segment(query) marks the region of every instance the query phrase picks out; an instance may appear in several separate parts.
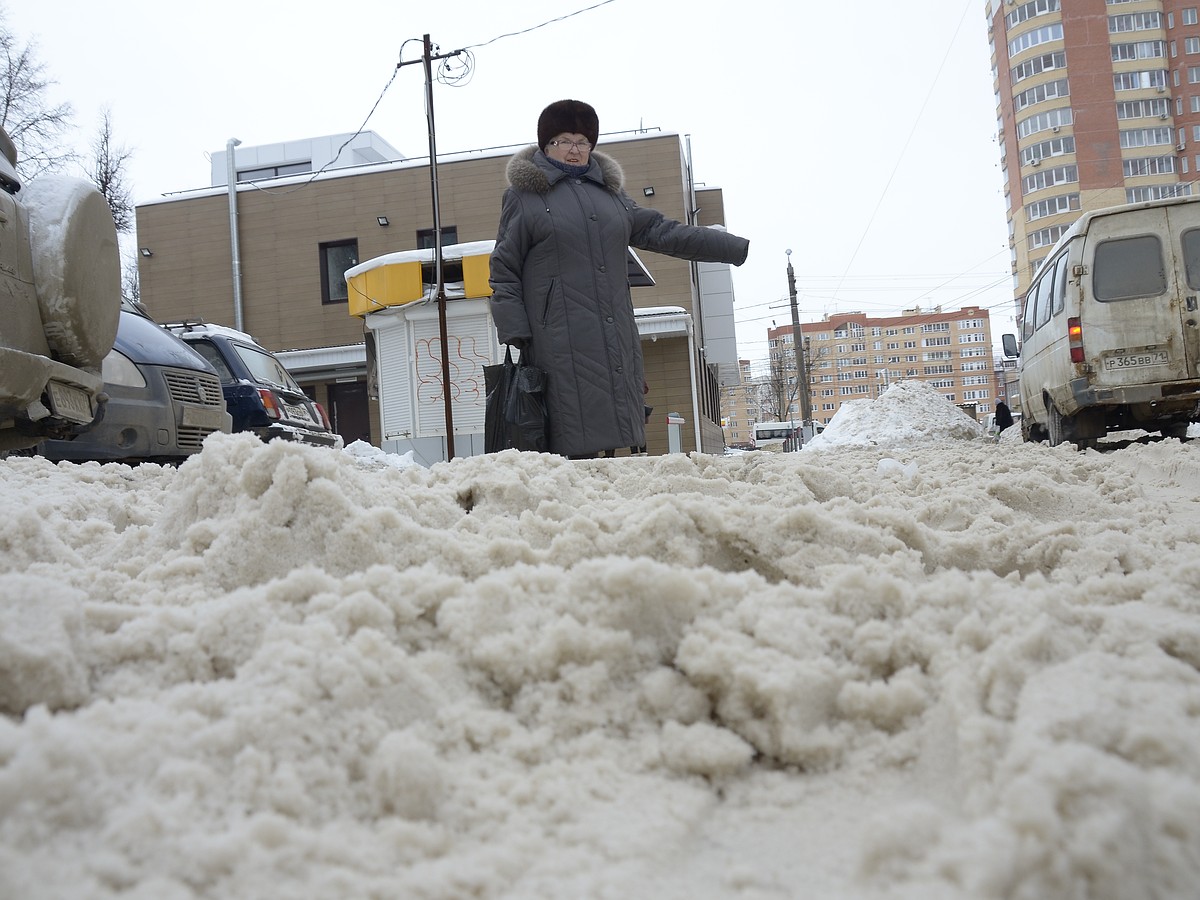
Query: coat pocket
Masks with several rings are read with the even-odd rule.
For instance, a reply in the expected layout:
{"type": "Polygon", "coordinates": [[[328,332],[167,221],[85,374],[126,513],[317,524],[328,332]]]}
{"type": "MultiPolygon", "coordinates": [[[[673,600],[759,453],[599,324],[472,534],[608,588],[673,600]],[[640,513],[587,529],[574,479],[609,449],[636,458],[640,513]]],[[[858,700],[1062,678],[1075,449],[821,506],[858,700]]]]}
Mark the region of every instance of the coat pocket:
{"type": "Polygon", "coordinates": [[[544,300],[544,305],[541,323],[543,328],[547,327],[551,308],[551,304],[554,296],[556,285],[556,280],[551,279],[548,290],[544,300]]]}

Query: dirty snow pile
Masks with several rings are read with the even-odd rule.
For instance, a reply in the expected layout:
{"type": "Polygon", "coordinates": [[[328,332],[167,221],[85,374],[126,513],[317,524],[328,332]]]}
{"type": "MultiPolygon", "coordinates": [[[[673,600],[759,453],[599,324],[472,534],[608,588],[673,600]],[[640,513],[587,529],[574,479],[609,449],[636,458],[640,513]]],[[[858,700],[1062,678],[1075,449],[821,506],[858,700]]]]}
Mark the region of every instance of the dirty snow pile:
{"type": "Polygon", "coordinates": [[[873,446],[908,447],[943,444],[948,440],[963,440],[980,437],[985,434],[983,426],[953,404],[944,400],[936,390],[925,383],[903,381],[890,385],[876,400],[856,399],[842,404],[825,430],[805,443],[805,449],[809,450],[840,446],[873,446]]]}
{"type": "Polygon", "coordinates": [[[13,898],[721,898],[1195,898],[1200,860],[1200,446],[1168,439],[1102,453],[984,438],[941,397],[897,386],[853,415],[871,421],[871,445],[840,439],[837,421],[804,453],[568,460],[513,451],[422,468],[353,446],[342,452],[219,434],[181,468],[52,464],[40,459],[0,460],[0,897],[13,898]]]}

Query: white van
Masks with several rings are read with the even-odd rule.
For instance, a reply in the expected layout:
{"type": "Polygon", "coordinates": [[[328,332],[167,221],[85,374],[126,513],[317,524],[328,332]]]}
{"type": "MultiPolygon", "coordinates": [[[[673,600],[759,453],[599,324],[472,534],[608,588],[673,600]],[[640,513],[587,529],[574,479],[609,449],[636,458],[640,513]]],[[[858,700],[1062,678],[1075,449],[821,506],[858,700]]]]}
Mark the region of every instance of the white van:
{"type": "MultiPolygon", "coordinates": [[[[1143,429],[1181,438],[1198,415],[1200,377],[1200,198],[1176,198],[1085,212],[1057,242],[1032,283],[1025,304],[1020,347],[1019,387],[1024,439],[1057,444],[1068,441],[1085,448],[1112,430],[1143,429]]],[[[1005,353],[1018,355],[1016,336],[1003,335],[1005,353]]]]}

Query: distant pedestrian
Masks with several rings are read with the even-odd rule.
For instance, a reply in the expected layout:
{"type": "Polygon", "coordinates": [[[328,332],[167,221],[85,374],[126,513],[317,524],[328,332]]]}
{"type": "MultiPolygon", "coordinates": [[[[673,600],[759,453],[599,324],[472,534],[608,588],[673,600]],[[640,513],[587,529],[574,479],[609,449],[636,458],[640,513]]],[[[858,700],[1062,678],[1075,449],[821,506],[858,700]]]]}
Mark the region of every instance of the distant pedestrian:
{"type": "Polygon", "coordinates": [[[581,459],[622,446],[644,450],[646,415],[643,356],[626,270],[629,246],[688,260],[743,264],[748,254],[748,241],[721,229],[689,225],[670,219],[654,209],[639,207],[625,192],[623,171],[615,159],[595,149],[600,134],[597,112],[584,102],[568,99],[549,104],[537,122],[537,144],[519,151],[506,166],[509,187],[503,197],[498,235],[490,262],[491,310],[500,342],[520,348],[522,361],[545,370],[550,452],[581,459]]]}
{"type": "Polygon", "coordinates": [[[1009,407],[1002,400],[996,403],[994,422],[998,434],[1010,427],[1015,423],[1009,407]]]}

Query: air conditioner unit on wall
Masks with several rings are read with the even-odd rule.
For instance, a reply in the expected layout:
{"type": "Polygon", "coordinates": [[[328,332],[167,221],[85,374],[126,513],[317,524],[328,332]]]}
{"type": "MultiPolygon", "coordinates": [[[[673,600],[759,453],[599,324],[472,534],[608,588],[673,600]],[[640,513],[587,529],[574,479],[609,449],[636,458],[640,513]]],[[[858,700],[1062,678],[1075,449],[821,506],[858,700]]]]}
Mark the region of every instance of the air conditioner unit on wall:
{"type": "Polygon", "coordinates": [[[1181,152],[1186,150],[1187,144],[1182,142],[1177,145],[1176,150],[1181,152]]]}
{"type": "Polygon", "coordinates": [[[1039,166],[1041,162],[1041,158],[1034,158],[1028,163],[1032,166],[1039,166]]]}

